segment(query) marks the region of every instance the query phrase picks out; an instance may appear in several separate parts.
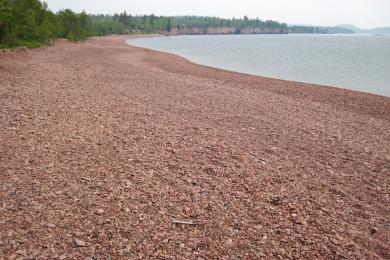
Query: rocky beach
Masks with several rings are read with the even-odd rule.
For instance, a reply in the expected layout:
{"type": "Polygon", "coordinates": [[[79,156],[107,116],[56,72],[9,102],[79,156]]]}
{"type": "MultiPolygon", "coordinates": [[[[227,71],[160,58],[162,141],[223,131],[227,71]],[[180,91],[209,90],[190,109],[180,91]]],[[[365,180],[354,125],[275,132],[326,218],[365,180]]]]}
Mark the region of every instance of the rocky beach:
{"type": "Polygon", "coordinates": [[[318,259],[390,259],[390,98],[342,89],[247,75],[195,64],[178,56],[127,45],[126,39],[138,36],[107,36],[92,38],[78,44],[59,39],[54,45],[40,48],[0,52],[0,259],[252,259],[261,258],[318,259]]]}

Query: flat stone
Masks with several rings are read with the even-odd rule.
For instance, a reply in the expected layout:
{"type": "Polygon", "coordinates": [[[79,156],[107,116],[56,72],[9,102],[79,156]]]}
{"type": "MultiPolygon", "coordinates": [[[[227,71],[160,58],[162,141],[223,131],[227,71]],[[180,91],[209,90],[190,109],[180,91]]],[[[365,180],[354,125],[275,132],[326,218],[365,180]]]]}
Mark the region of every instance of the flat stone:
{"type": "Polygon", "coordinates": [[[86,242],[83,241],[75,238],[74,241],[75,244],[79,247],[85,247],[86,246],[86,242]]]}
{"type": "Polygon", "coordinates": [[[100,209],[97,209],[96,212],[96,214],[100,215],[104,213],[104,210],[100,209]]]}
{"type": "Polygon", "coordinates": [[[56,228],[56,225],[52,223],[47,223],[46,226],[50,228],[56,228]]]}

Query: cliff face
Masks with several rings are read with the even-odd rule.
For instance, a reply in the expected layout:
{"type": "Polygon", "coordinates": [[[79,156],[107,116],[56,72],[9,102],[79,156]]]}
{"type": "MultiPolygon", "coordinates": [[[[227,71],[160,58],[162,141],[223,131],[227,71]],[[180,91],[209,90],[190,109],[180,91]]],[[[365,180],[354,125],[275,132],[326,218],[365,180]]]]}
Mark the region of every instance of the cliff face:
{"type": "Polygon", "coordinates": [[[274,29],[259,27],[250,27],[238,29],[233,27],[208,27],[204,28],[196,27],[174,27],[167,35],[194,35],[227,34],[287,34],[289,30],[285,29],[274,29]]]}
{"type": "Polygon", "coordinates": [[[240,33],[243,34],[286,34],[288,33],[288,29],[275,29],[256,27],[258,28],[246,28],[240,29],[240,33]]]}

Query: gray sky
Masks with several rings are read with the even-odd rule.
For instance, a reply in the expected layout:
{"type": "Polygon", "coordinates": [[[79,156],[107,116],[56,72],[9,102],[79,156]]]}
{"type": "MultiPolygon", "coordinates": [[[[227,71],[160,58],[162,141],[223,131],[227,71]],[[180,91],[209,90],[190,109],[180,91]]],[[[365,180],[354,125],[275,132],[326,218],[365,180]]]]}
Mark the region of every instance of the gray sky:
{"type": "Polygon", "coordinates": [[[157,15],[192,15],[215,16],[230,18],[231,17],[240,17],[247,15],[252,18],[258,17],[261,19],[270,19],[293,24],[329,25],[330,26],[341,24],[353,24],[360,27],[366,28],[390,26],[390,0],[113,0],[109,1],[105,0],[46,0],[51,10],[56,11],[61,9],[68,8],[79,12],[83,10],[89,13],[118,13],[124,10],[132,14],[149,14],[153,13],[157,15]]]}

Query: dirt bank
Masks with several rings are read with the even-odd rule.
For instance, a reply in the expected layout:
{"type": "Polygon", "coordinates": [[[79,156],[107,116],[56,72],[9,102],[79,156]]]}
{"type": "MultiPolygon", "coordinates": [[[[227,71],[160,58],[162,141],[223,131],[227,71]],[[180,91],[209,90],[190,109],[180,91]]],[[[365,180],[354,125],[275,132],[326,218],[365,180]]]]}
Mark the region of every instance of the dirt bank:
{"type": "Polygon", "coordinates": [[[91,39],[79,45],[61,41],[54,46],[39,49],[0,53],[0,258],[75,259],[110,256],[114,259],[141,258],[236,258],[249,259],[257,257],[324,258],[390,258],[390,98],[339,89],[252,76],[196,65],[180,57],[125,45],[122,35],[91,39]],[[187,221],[194,225],[174,224],[173,220],[187,221]]]}

